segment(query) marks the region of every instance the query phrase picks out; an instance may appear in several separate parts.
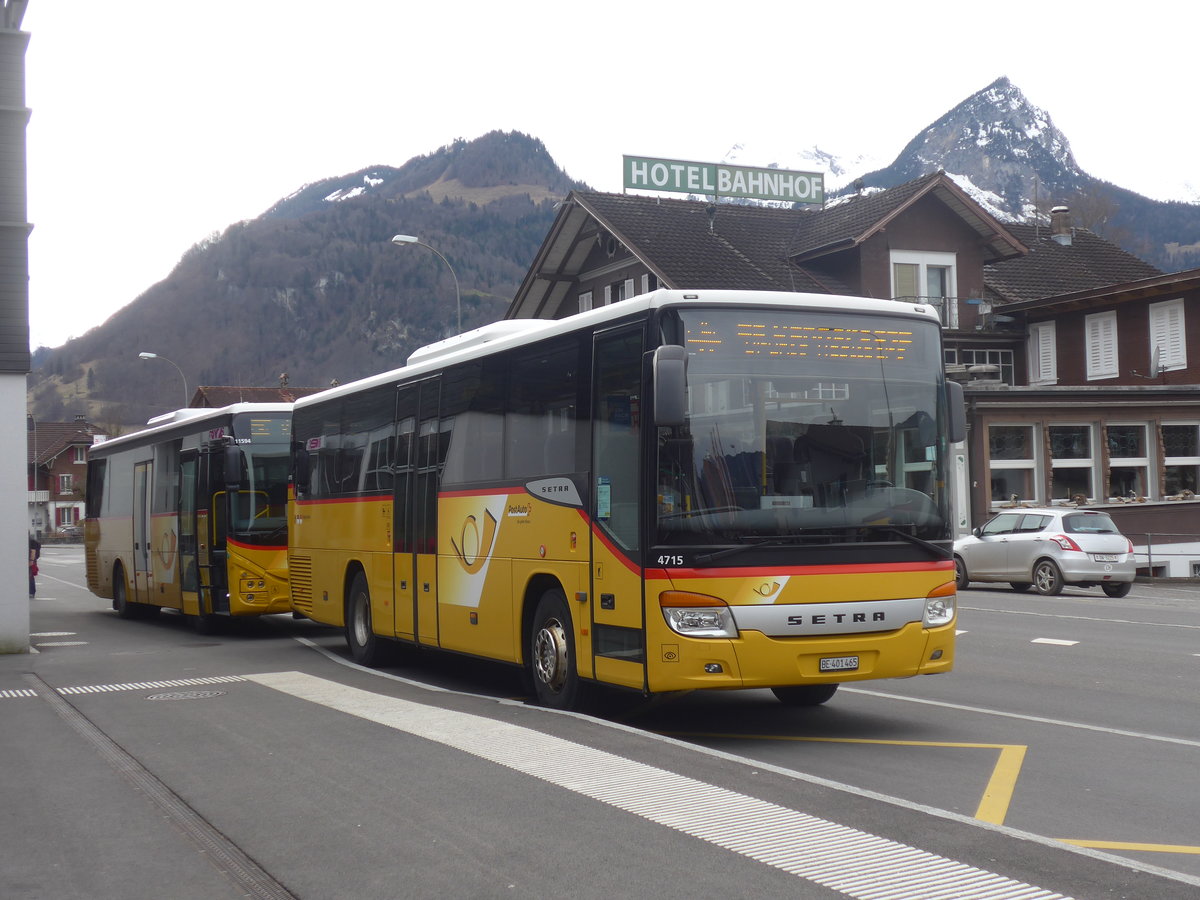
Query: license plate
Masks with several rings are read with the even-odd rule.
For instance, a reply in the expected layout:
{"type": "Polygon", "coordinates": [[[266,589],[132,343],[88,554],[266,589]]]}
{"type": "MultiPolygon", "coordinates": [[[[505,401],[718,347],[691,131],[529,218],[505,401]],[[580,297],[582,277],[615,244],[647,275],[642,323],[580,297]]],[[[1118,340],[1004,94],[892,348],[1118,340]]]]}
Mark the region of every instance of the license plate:
{"type": "Polygon", "coordinates": [[[1106,562],[1116,562],[1119,557],[1115,554],[1094,554],[1093,557],[1095,561],[1106,562]]]}
{"type": "Polygon", "coordinates": [[[819,670],[823,672],[832,671],[856,670],[859,666],[859,656],[845,656],[841,657],[820,658],[819,663],[819,670]]]}

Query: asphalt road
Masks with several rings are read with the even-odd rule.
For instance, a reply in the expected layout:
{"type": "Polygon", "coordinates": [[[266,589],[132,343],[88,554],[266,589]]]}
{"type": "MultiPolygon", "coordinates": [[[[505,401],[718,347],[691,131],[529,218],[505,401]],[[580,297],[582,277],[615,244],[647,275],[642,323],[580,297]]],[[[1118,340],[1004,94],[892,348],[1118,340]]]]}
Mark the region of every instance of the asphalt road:
{"type": "Polygon", "coordinates": [[[1200,886],[1198,697],[1200,593],[1141,585],[1121,601],[1083,592],[1051,600],[996,589],[964,592],[958,669],[949,675],[844,688],[823,709],[789,711],[764,692],[685,696],[655,703],[613,706],[607,718],[554,714],[524,704],[519,678],[505,668],[433,654],[404,669],[369,672],[347,664],[340,634],[278,616],[210,636],[196,635],[178,615],[123,622],[83,588],[82,549],[56,546],[43,553],[38,600],[31,607],[36,655],[0,658],[0,855],[7,898],[434,897],[964,897],[1191,898],[1200,886]]]}

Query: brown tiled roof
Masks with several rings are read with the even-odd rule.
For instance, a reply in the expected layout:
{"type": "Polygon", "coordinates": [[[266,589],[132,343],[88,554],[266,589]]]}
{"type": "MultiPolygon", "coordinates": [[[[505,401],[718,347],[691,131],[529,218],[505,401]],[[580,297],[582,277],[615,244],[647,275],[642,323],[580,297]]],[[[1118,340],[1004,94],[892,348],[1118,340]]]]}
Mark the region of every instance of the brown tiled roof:
{"type": "Polygon", "coordinates": [[[1011,302],[1030,301],[1144,279],[1162,274],[1160,270],[1083,228],[1074,229],[1071,243],[1065,246],[1054,240],[1048,226],[1011,224],[1005,227],[1030,249],[1024,256],[987,265],[984,270],[985,286],[1001,300],[1011,302]]]}
{"type": "Polygon", "coordinates": [[[621,242],[646,259],[669,286],[717,289],[800,290],[825,291],[818,283],[788,263],[787,250],[800,218],[807,214],[794,210],[723,203],[713,206],[705,202],[592,192],[575,192],[574,197],[621,242]]]}
{"type": "Polygon", "coordinates": [[[27,462],[45,466],[71,446],[91,446],[93,442],[93,435],[107,435],[106,431],[85,421],[78,420],[70,422],[35,421],[33,427],[27,429],[27,462]]]}
{"type": "Polygon", "coordinates": [[[312,387],[252,387],[230,386],[200,386],[191,400],[191,407],[208,408],[220,408],[238,403],[292,403],[296,400],[316,393],[325,389],[312,387]]]}

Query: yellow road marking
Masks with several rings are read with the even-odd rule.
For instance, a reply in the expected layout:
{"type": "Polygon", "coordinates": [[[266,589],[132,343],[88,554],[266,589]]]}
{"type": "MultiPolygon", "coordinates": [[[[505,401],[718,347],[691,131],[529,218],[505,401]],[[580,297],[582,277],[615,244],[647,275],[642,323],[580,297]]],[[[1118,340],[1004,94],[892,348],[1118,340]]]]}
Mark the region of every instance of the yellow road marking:
{"type": "Polygon", "coordinates": [[[1200,855],[1200,846],[1139,843],[1133,842],[1096,841],[1065,839],[1057,839],[1064,843],[1094,849],[1137,851],[1200,855]]]}
{"type": "Polygon", "coordinates": [[[1003,824],[1027,749],[1025,745],[1014,745],[979,743],[943,742],[787,736],[683,732],[671,732],[669,736],[685,738],[715,738],[859,744],[959,749],[987,749],[1000,751],[998,759],[975,814],[975,818],[993,824],[1003,824]]]}

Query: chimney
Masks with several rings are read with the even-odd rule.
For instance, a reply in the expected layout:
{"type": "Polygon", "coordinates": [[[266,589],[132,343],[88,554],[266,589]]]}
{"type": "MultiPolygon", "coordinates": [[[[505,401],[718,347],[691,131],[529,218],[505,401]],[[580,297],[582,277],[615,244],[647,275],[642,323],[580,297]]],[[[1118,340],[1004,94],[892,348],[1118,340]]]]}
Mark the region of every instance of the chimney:
{"type": "Polygon", "coordinates": [[[1072,229],[1070,211],[1067,206],[1056,206],[1051,211],[1051,238],[1062,246],[1072,246],[1072,229]]]}

